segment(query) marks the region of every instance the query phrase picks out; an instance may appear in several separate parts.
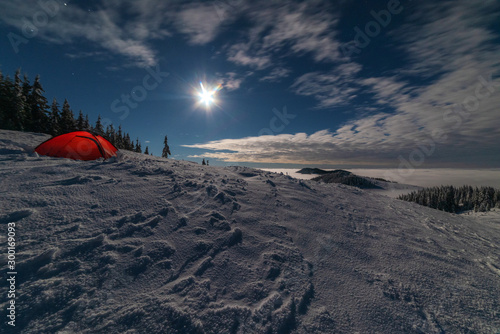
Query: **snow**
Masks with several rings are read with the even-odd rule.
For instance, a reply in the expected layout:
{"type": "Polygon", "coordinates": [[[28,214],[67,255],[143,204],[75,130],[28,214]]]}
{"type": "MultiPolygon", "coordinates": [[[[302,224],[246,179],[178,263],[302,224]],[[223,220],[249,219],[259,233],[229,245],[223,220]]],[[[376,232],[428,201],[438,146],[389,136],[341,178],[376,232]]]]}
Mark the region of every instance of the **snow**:
{"type": "MultiPolygon", "coordinates": [[[[216,167],[160,158],[124,151],[113,161],[78,161],[36,156],[31,150],[48,136],[1,130],[0,135],[0,224],[2,228],[0,243],[6,245],[7,222],[16,222],[16,259],[17,263],[16,332],[29,333],[357,333],[497,333],[500,329],[500,223],[494,220],[446,213],[344,185],[324,184],[244,167],[216,167]]],[[[0,296],[0,307],[5,310],[8,302],[5,288],[0,296]]],[[[5,264],[7,259],[5,250],[0,263],[5,264]]],[[[4,321],[2,330],[10,330],[4,321]]]]}
{"type": "MultiPolygon", "coordinates": [[[[376,169],[356,169],[346,168],[344,169],[358,175],[373,178],[382,178],[391,181],[395,181],[402,184],[409,184],[421,187],[428,187],[444,185],[449,185],[460,186],[464,185],[479,186],[491,186],[496,188],[500,188],[500,169],[496,168],[486,169],[465,169],[435,168],[431,169],[417,168],[410,171],[405,169],[384,169],[380,168],[376,169]]],[[[311,179],[318,175],[296,173],[301,168],[291,169],[287,168],[275,169],[262,169],[271,172],[280,173],[301,179],[311,179]]],[[[328,171],[334,169],[323,169],[328,171]]]]}

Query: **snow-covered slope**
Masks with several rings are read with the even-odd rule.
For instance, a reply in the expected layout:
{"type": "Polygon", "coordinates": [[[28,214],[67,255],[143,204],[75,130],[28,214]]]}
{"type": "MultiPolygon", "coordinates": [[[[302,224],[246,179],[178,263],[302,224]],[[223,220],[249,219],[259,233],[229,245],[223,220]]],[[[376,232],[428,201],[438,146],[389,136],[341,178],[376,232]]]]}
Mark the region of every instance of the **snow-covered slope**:
{"type": "MultiPolygon", "coordinates": [[[[6,252],[7,222],[15,222],[17,261],[16,332],[33,333],[446,333],[497,333],[500,329],[500,224],[445,213],[347,186],[306,181],[244,167],[211,167],[125,152],[115,161],[84,162],[35,156],[29,149],[45,139],[42,135],[0,131],[0,240],[5,250],[2,255],[2,274],[6,275],[6,252]]],[[[2,291],[0,305],[6,311],[7,295],[2,291]]],[[[13,330],[3,321],[1,331],[13,330]]]]}

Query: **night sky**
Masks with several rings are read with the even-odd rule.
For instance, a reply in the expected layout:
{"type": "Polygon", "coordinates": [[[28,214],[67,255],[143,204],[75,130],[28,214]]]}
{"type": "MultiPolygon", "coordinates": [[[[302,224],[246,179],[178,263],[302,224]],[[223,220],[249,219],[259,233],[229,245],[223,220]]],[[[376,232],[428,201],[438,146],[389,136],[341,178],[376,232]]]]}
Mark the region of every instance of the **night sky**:
{"type": "Polygon", "coordinates": [[[38,73],[50,104],[55,96],[61,104],[67,98],[76,116],[81,109],[94,123],[100,113],[105,124],[119,125],[156,155],[161,155],[164,135],[168,135],[173,158],[197,161],[207,157],[213,165],[237,165],[279,167],[305,165],[325,167],[457,167],[499,168],[500,162],[500,2],[495,0],[411,1],[246,1],[239,0],[203,1],[118,0],[100,1],[22,1],[0,0],[0,68],[4,75],[12,76],[19,66],[33,80],[38,73]],[[203,90],[208,93],[204,101],[200,96],[203,90]]]}

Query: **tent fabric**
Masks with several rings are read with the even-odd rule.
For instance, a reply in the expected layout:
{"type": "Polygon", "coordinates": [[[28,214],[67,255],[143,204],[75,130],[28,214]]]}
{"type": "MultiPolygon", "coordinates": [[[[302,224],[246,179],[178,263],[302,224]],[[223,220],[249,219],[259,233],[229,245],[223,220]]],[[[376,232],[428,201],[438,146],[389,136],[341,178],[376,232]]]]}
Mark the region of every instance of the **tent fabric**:
{"type": "Polygon", "coordinates": [[[54,157],[60,157],[78,160],[95,160],[101,158],[107,159],[116,156],[117,148],[104,138],[102,136],[85,131],[75,131],[54,137],[42,143],[34,149],[39,154],[54,157]]]}

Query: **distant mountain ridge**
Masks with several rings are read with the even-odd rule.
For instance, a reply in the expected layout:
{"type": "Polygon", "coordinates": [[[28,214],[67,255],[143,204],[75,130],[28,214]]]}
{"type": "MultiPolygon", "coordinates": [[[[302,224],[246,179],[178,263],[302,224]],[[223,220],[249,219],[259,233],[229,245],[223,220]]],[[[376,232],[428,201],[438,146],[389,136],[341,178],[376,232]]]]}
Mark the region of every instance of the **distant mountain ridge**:
{"type": "Polygon", "coordinates": [[[297,171],[297,173],[306,174],[315,174],[322,175],[331,173],[334,171],[327,171],[317,168],[302,168],[301,170],[297,171]]]}
{"type": "Polygon", "coordinates": [[[337,183],[356,187],[366,189],[378,189],[382,188],[367,178],[358,176],[349,171],[341,170],[327,171],[317,168],[304,168],[297,172],[299,173],[306,174],[316,174],[321,175],[312,179],[312,180],[317,182],[321,181],[325,183],[337,183]]]}

